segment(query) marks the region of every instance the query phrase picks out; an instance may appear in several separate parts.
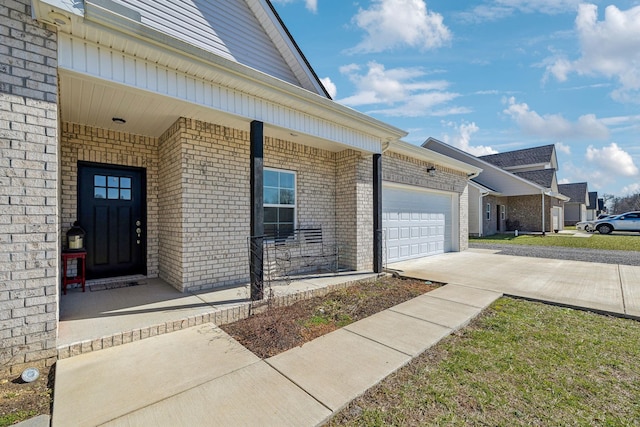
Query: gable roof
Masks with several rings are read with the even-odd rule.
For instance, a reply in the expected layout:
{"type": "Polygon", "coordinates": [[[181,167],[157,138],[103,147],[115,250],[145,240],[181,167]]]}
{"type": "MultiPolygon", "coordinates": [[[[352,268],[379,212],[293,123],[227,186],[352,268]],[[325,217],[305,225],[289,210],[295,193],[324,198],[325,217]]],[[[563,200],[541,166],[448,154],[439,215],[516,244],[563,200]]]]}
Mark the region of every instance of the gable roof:
{"type": "Polygon", "coordinates": [[[581,183],[558,184],[558,191],[562,194],[570,198],[569,203],[575,203],[588,204],[587,195],[587,190],[588,190],[586,181],[581,183]]]}
{"type": "Polygon", "coordinates": [[[541,170],[518,172],[513,172],[514,174],[537,184],[542,186],[546,188],[552,188],[555,176],[556,170],[554,169],[541,169],[541,170]]]}
{"type": "Polygon", "coordinates": [[[551,145],[542,146],[488,155],[480,156],[481,159],[499,167],[505,169],[521,166],[548,164],[553,164],[553,158],[555,151],[555,147],[552,143],[551,145]]]}
{"type": "MultiPolygon", "coordinates": [[[[326,98],[331,98],[269,0],[227,0],[223,1],[189,0],[32,0],[33,13],[38,20],[52,24],[49,12],[54,11],[71,18],[64,31],[71,29],[73,36],[124,51],[132,48],[113,38],[112,30],[166,46],[174,45],[180,53],[200,57],[213,55],[250,68],[288,83],[305,89],[326,98]],[[97,24],[105,28],[99,28],[83,25],[87,23],[97,24]]],[[[147,53],[138,49],[134,55],[147,59],[147,53]]]]}
{"type": "Polygon", "coordinates": [[[554,190],[553,187],[547,187],[538,183],[496,166],[482,159],[445,143],[434,138],[430,137],[422,145],[423,147],[478,167],[482,169],[481,174],[472,181],[503,196],[533,195],[542,193],[560,200],[566,201],[567,197],[554,190]]]}

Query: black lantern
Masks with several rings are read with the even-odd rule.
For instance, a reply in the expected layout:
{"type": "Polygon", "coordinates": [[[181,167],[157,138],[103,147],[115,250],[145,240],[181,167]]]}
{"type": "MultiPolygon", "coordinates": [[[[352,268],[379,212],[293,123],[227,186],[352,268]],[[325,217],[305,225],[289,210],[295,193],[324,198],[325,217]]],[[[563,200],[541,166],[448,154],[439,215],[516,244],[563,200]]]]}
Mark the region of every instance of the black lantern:
{"type": "Polygon", "coordinates": [[[67,246],[68,250],[80,251],[84,250],[84,242],[85,232],[79,225],[78,221],[75,221],[72,228],[69,229],[67,233],[67,246]]]}

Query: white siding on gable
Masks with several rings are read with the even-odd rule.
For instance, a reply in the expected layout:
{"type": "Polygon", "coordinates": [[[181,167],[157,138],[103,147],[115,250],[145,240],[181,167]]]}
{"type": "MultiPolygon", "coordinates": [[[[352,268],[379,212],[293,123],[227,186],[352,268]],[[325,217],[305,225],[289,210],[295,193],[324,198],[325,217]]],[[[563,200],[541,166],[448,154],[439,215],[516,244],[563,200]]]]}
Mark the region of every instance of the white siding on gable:
{"type": "Polygon", "coordinates": [[[297,86],[302,86],[293,72],[244,0],[114,0],[114,2],[125,6],[141,14],[141,23],[161,32],[212,53],[255,69],[297,86]]]}

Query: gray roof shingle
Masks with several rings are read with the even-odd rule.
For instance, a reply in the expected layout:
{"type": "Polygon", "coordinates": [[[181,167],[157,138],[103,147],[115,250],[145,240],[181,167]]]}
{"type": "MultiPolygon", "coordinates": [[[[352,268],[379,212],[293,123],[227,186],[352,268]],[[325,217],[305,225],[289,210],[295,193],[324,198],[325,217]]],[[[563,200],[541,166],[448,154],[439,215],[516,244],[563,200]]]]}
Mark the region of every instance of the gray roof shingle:
{"type": "Polygon", "coordinates": [[[533,165],[545,163],[551,163],[554,150],[554,144],[544,146],[524,149],[501,153],[481,156],[479,158],[490,163],[502,168],[517,166],[533,165]]]}
{"type": "Polygon", "coordinates": [[[558,187],[558,191],[571,199],[568,203],[577,203],[588,204],[588,200],[586,200],[587,190],[587,185],[586,181],[581,183],[559,184],[558,187]]]}
{"type": "Polygon", "coordinates": [[[521,172],[514,172],[514,176],[515,175],[528,180],[546,188],[551,188],[553,184],[553,180],[555,176],[556,170],[554,169],[542,169],[540,170],[521,172]]]}

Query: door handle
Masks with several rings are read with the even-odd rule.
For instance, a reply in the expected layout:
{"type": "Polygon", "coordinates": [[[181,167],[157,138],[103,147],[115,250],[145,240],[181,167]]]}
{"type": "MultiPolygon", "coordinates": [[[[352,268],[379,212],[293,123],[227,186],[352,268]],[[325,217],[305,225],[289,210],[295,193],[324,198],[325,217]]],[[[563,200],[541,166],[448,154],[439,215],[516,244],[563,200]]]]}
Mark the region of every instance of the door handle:
{"type": "Polygon", "coordinates": [[[142,221],[138,220],[136,222],[137,229],[136,227],[137,240],[137,244],[140,245],[141,243],[141,235],[142,231],[141,226],[141,222],[142,221]]]}

